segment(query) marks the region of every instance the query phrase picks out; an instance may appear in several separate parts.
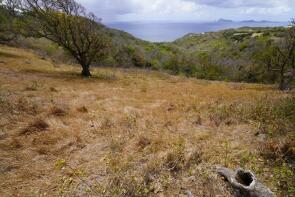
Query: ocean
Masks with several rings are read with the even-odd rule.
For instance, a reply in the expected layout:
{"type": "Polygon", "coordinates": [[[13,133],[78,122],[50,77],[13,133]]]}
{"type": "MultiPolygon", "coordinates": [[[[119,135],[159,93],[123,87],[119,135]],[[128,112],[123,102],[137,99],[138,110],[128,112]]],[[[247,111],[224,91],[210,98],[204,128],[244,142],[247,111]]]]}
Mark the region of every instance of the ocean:
{"type": "Polygon", "coordinates": [[[168,42],[173,41],[189,33],[197,33],[217,31],[232,28],[237,28],[246,26],[253,27],[268,27],[283,26],[287,26],[289,22],[272,22],[264,21],[260,22],[248,21],[243,22],[218,22],[196,23],[176,23],[166,22],[168,23],[160,22],[123,22],[109,23],[105,24],[106,26],[117,29],[122,30],[131,34],[134,36],[143,40],[154,42],[168,42]]]}

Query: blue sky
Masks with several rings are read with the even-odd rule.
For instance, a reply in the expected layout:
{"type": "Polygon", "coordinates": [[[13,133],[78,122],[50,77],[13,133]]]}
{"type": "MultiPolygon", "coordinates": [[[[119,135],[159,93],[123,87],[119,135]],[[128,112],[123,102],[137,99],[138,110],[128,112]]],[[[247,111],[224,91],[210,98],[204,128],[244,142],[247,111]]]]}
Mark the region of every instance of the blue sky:
{"type": "Polygon", "coordinates": [[[235,20],[248,20],[252,19],[257,20],[288,21],[292,18],[295,18],[295,0],[76,0],[98,17],[102,18],[104,22],[127,21],[169,21],[174,22],[197,21],[212,21],[220,19],[218,18],[223,18],[235,20]]]}

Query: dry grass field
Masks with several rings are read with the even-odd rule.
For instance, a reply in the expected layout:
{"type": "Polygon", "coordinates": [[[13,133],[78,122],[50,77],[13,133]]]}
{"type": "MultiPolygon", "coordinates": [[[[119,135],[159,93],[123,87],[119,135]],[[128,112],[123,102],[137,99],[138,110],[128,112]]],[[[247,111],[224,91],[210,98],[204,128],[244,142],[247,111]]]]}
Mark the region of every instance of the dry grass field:
{"type": "Polygon", "coordinates": [[[294,181],[291,167],[286,166],[286,183],[278,183],[278,177],[283,176],[279,168],[269,165],[271,156],[267,157],[272,151],[267,149],[270,145],[275,151],[281,150],[281,144],[288,145],[294,157],[294,141],[289,141],[291,137],[281,138],[279,142],[269,140],[269,125],[276,128],[270,131],[281,129],[276,127],[283,124],[273,124],[265,120],[271,106],[275,106],[279,100],[288,98],[292,94],[279,92],[272,86],[262,85],[204,81],[150,71],[131,69],[107,68],[92,68],[94,78],[84,79],[79,76],[80,68],[76,66],[56,65],[50,60],[40,57],[29,51],[0,45],[0,196],[190,196],[231,196],[230,189],[216,173],[215,169],[217,165],[227,166],[233,169],[240,167],[253,170],[258,178],[280,196],[287,196],[294,187],[290,181],[294,181]]]}

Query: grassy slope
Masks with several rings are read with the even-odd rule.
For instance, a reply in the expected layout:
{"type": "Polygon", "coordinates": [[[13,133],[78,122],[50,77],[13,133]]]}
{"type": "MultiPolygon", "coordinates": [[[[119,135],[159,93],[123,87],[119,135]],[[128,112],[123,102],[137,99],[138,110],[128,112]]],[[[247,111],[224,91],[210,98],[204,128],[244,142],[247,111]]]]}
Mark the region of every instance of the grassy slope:
{"type": "Polygon", "coordinates": [[[68,196],[88,194],[94,196],[98,193],[103,196],[124,194],[138,196],[150,195],[161,196],[175,196],[184,194],[187,189],[197,196],[230,196],[223,182],[215,173],[214,166],[220,164],[235,168],[240,166],[253,170],[261,180],[279,194],[280,189],[275,187],[276,180],[273,176],[273,169],[264,165],[264,161],[259,152],[264,138],[254,136],[257,131],[255,125],[228,119],[224,120],[210,111],[214,107],[219,107],[236,102],[250,104],[267,95],[273,100],[287,96],[270,86],[205,81],[171,76],[162,73],[131,69],[93,69],[94,79],[81,79],[77,74],[81,68],[64,65],[56,65],[25,50],[0,45],[0,196],[29,196],[46,194],[50,196],[64,195],[68,196]]]}

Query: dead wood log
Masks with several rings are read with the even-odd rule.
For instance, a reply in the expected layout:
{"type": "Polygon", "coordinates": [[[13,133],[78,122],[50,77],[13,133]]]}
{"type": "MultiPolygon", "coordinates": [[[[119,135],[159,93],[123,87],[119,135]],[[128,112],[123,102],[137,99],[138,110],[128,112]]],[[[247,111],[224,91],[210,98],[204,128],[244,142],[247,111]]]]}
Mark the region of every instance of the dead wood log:
{"type": "Polygon", "coordinates": [[[234,197],[275,197],[275,194],[268,188],[257,180],[256,176],[250,171],[245,170],[241,169],[236,169],[238,170],[234,171],[230,169],[222,167],[218,167],[217,170],[218,174],[219,174],[225,178],[233,188],[234,190],[234,197]]]}

